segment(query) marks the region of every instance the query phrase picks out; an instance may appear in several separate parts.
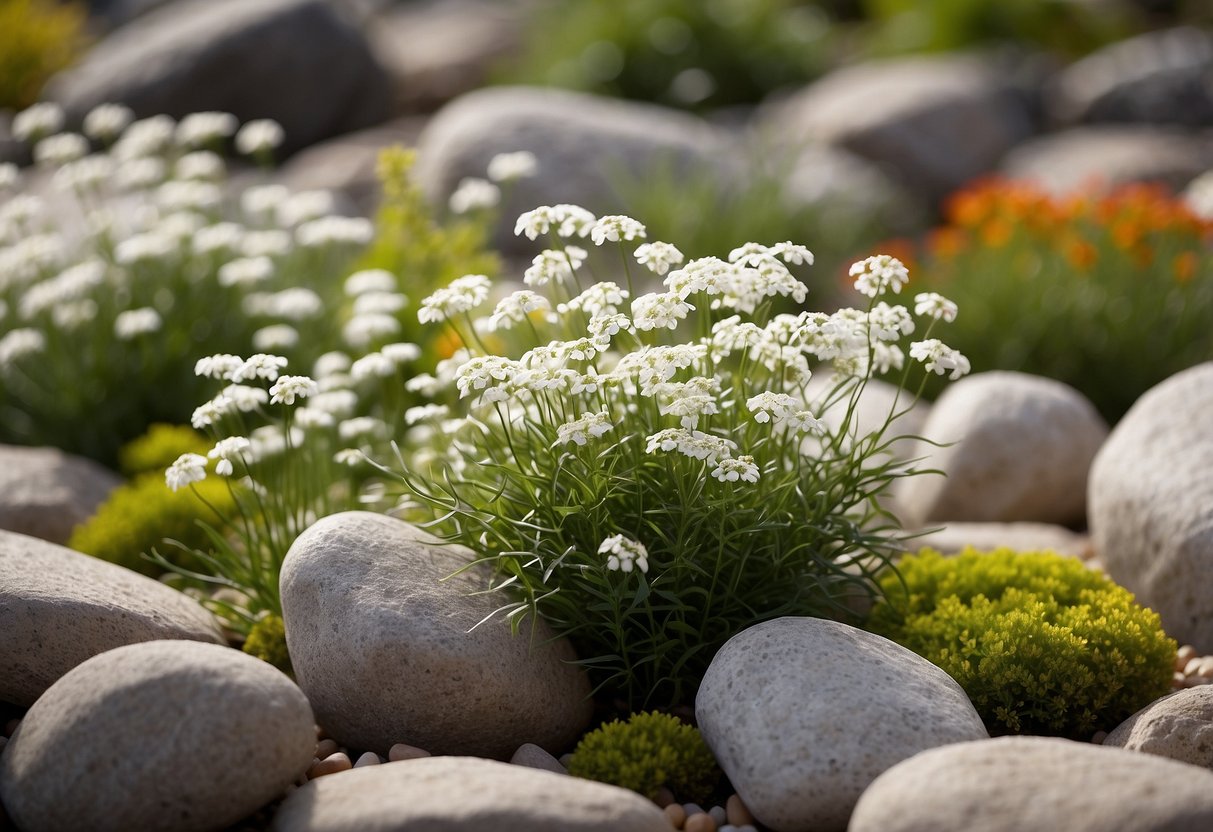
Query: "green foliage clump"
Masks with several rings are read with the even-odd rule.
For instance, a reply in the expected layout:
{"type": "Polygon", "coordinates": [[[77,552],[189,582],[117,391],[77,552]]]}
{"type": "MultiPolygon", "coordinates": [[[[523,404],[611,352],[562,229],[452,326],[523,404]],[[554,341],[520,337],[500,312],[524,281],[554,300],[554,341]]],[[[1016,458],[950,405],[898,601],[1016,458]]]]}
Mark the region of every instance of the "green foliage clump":
{"type": "Polygon", "coordinates": [[[586,735],[577,746],[570,761],[569,770],[572,775],[620,786],[654,799],[662,787],[668,788],[682,801],[706,801],[721,776],[715,759],[698,729],[670,715],[656,712],[635,713],[625,722],[615,720],[586,735]]]}
{"type": "Polygon", "coordinates": [[[58,0],[0,0],[0,109],[21,109],[36,102],[44,84],[52,75],[72,62],[85,46],[84,26],[87,14],[82,5],[58,0]]]}
{"type": "Polygon", "coordinates": [[[154,549],[168,560],[188,569],[195,567],[196,561],[175,544],[165,544],[166,539],[175,541],[190,549],[206,551],[212,548],[212,538],[198,521],[214,526],[219,520],[215,513],[230,512],[234,507],[233,498],[225,483],[219,480],[208,480],[195,484],[194,490],[169,491],[162,473],[147,473],[115,489],[89,520],[75,529],[68,543],[71,548],[151,576],[157,576],[165,570],[142,555],[154,549]]]}
{"type": "Polygon", "coordinates": [[[1005,549],[983,554],[971,549],[948,559],[929,549],[899,561],[898,574],[888,574],[881,583],[886,598],[873,609],[868,628],[903,645],[944,669],[964,688],[992,734],[1044,734],[1087,740],[1097,730],[1110,730],[1145,705],[1169,691],[1176,645],[1163,631],[1157,614],[1135,603],[1131,593],[1072,558],[1048,552],[1018,553],[1005,549]]]}
{"type": "Polygon", "coordinates": [[[154,472],[160,474],[183,454],[190,453],[205,455],[210,447],[205,437],[188,426],[162,423],[151,424],[146,433],[128,443],[119,450],[119,468],[125,476],[132,477],[154,472]]]}
{"type": "Polygon", "coordinates": [[[243,652],[265,661],[287,674],[291,674],[292,670],[291,662],[286,643],[284,621],[281,616],[271,614],[263,617],[253,624],[243,645],[243,652]]]}

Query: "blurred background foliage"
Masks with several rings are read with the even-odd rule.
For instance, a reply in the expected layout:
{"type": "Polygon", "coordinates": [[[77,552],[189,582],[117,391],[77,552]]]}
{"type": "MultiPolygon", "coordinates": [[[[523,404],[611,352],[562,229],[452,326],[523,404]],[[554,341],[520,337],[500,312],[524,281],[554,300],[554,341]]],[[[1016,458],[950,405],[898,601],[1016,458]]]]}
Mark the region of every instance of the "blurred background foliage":
{"type": "Polygon", "coordinates": [[[77,3],[61,2],[57,0],[0,0],[0,109],[21,109],[35,102],[44,84],[54,73],[70,64],[83,50],[87,43],[85,28],[88,9],[77,3]]]}

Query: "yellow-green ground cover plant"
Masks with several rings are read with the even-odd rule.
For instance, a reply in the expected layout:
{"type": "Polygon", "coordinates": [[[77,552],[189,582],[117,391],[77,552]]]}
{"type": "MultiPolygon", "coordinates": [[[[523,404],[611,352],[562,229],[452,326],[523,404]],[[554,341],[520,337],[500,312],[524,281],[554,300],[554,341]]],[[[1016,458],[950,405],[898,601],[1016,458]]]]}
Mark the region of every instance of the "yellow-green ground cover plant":
{"type": "Polygon", "coordinates": [[[83,3],[54,0],[0,0],[0,110],[25,108],[36,101],[45,83],[53,74],[69,65],[85,48],[87,41],[85,29],[87,11],[83,3]]]}
{"type": "Polygon", "coordinates": [[[882,595],[866,624],[871,630],[905,646],[947,671],[965,690],[992,734],[1042,734],[1089,740],[1096,731],[1110,730],[1141,708],[1169,691],[1177,644],[1164,633],[1156,613],[1135,603],[1132,594],[1075,558],[1048,552],[1017,552],[1005,549],[985,553],[969,550],[950,558],[928,549],[899,560],[896,572],[882,578],[882,595]]]}

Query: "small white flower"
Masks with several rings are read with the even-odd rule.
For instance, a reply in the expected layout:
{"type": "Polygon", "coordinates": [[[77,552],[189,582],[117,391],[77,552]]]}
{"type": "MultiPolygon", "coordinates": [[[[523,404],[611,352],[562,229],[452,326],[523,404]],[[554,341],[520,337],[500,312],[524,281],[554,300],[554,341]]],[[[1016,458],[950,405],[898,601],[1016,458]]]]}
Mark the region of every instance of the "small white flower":
{"type": "Polygon", "coordinates": [[[608,411],[603,411],[596,413],[584,413],[580,419],[557,426],[558,437],[556,444],[565,445],[573,443],[579,446],[584,446],[590,438],[598,438],[613,428],[608,411]]]}
{"type": "Polygon", "coordinates": [[[756,396],[749,398],[746,403],[746,408],[755,414],[754,418],[756,422],[766,424],[774,420],[776,424],[790,416],[796,411],[798,403],[795,398],[785,393],[764,392],[756,396]]]}
{"type": "Polygon", "coordinates": [[[31,328],[17,328],[11,330],[0,338],[0,370],[4,369],[23,356],[40,352],[46,348],[46,338],[42,331],[31,328]]]}
{"type": "Polygon", "coordinates": [[[591,239],[595,245],[601,246],[608,241],[612,242],[631,241],[637,239],[645,239],[647,235],[645,226],[633,218],[621,215],[610,215],[599,218],[590,230],[591,239]]]}
{"type": "Polygon", "coordinates": [[[122,161],[115,172],[115,183],[120,189],[130,191],[137,191],[150,188],[162,183],[168,177],[168,168],[165,161],[157,157],[140,157],[122,161]]]}
{"type": "Polygon", "coordinates": [[[693,305],[687,303],[676,292],[652,293],[641,296],[631,302],[631,318],[636,329],[643,331],[663,328],[672,330],[677,328],[678,322],[686,318],[689,311],[695,309],[693,305]]]}
{"type": "Polygon", "coordinates": [[[316,360],[313,366],[313,376],[318,379],[323,379],[333,375],[347,372],[351,366],[351,358],[345,353],[338,351],[331,351],[323,354],[316,360]]]}
{"type": "Polygon", "coordinates": [[[83,121],[83,132],[91,138],[101,141],[114,141],[134,120],[134,114],[132,110],[124,105],[111,103],[99,105],[91,110],[85,117],[83,121]]]}
{"type": "Polygon", "coordinates": [[[332,414],[314,407],[301,406],[294,411],[294,423],[304,430],[316,428],[326,429],[334,426],[335,420],[332,414]]]}
{"type": "Polygon", "coordinates": [[[387,430],[386,424],[382,421],[373,417],[364,416],[347,419],[338,425],[338,434],[343,441],[349,441],[361,437],[378,437],[384,435],[387,430]]]}
{"type": "Polygon", "coordinates": [[[957,304],[937,293],[919,293],[915,298],[915,314],[921,316],[925,315],[935,319],[950,322],[954,321],[958,313],[957,304]]]}
{"type": "Polygon", "coordinates": [[[423,300],[417,316],[421,323],[439,322],[458,314],[470,311],[484,302],[488,297],[491,286],[489,279],[483,275],[466,275],[455,280],[447,287],[440,289],[423,300]]]}
{"type": "Polygon", "coordinates": [[[898,293],[909,280],[908,271],[901,261],[891,256],[882,254],[873,256],[853,264],[849,271],[850,276],[855,278],[855,289],[867,297],[875,297],[890,291],[898,293]]]}
{"type": "Polygon", "coordinates": [[[247,379],[260,378],[271,381],[278,379],[279,371],[287,366],[287,359],[281,356],[262,353],[258,353],[251,356],[238,368],[228,376],[231,381],[240,382],[247,379]]]}
{"type": "Polygon", "coordinates": [[[82,135],[71,133],[60,133],[40,140],[34,147],[33,154],[35,162],[39,164],[53,166],[63,165],[82,158],[89,153],[89,143],[82,135]]]}
{"type": "Polygon", "coordinates": [[[184,155],[177,160],[174,170],[176,178],[186,180],[214,181],[222,178],[225,172],[225,165],[221,157],[210,151],[194,151],[184,155]]]}
{"type": "Polygon", "coordinates": [[[162,318],[156,310],[150,307],[145,307],[137,309],[124,311],[118,314],[114,321],[114,333],[121,340],[131,340],[141,335],[158,331],[162,325],[162,318]]]}
{"type": "Polygon", "coordinates": [[[948,373],[951,380],[955,380],[970,372],[971,368],[969,360],[958,351],[947,346],[938,339],[929,339],[924,341],[911,343],[910,356],[924,364],[926,370],[941,375],[948,373]]]}
{"type": "Polygon", "coordinates": [[[305,248],[315,248],[333,245],[345,245],[358,246],[368,244],[374,236],[374,226],[369,220],[359,217],[326,216],[304,223],[295,229],[296,241],[305,248]]]}
{"type": "Polygon", "coordinates": [[[182,455],[170,465],[165,474],[167,486],[174,492],[195,482],[200,482],[206,478],[206,457],[193,453],[187,453],[182,455]]]}
{"type": "Polygon", "coordinates": [[[668,290],[684,300],[691,295],[701,292],[711,295],[719,295],[734,291],[738,276],[737,267],[712,256],[691,261],[683,268],[671,272],[663,281],[668,290]]]}
{"type": "Polygon", "coordinates": [[[300,337],[298,330],[287,324],[277,324],[261,328],[255,331],[252,336],[252,344],[255,349],[264,351],[289,349],[298,345],[300,337]]]}
{"type": "Polygon", "coordinates": [[[401,328],[400,322],[392,315],[384,313],[355,314],[342,329],[343,340],[352,347],[359,349],[365,349],[377,340],[393,336],[399,333],[401,328]]]}
{"type": "Polygon", "coordinates": [[[20,112],[14,117],[11,128],[13,136],[18,140],[29,141],[53,134],[62,129],[64,122],[64,112],[59,105],[49,102],[43,102],[35,104],[20,112]]]}
{"type": "Polygon", "coordinates": [[[757,483],[759,476],[759,470],[752,456],[745,455],[734,458],[721,459],[711,473],[713,477],[722,482],[734,482],[741,481],[751,483],[757,483]]]}
{"type": "Polygon", "coordinates": [[[258,119],[247,122],[240,128],[235,137],[235,147],[238,153],[245,155],[253,155],[267,153],[275,149],[281,145],[285,137],[284,130],[278,122],[271,119],[258,119]]]}
{"type": "Polygon", "coordinates": [[[684,428],[672,428],[660,431],[656,434],[647,437],[646,454],[652,454],[659,451],[666,452],[676,450],[686,456],[715,465],[720,459],[730,457],[732,450],[736,449],[736,444],[729,440],[697,430],[691,430],[684,428]]]}
{"type": "Polygon", "coordinates": [[[607,565],[608,570],[629,573],[636,569],[643,573],[647,573],[649,567],[647,548],[639,542],[621,535],[614,535],[603,540],[598,549],[598,554],[608,554],[607,565]]]}
{"type": "Polygon", "coordinates": [[[656,241],[651,243],[646,243],[639,246],[633,254],[637,262],[656,274],[663,275],[671,268],[682,263],[685,258],[682,252],[672,244],[666,242],[656,241]]]}
{"type": "Polygon", "coordinates": [[[216,400],[222,400],[222,404],[226,407],[233,407],[237,410],[245,413],[254,411],[267,403],[269,399],[267,391],[260,387],[238,384],[230,384],[222,390],[216,400]]]}
{"type": "Polygon", "coordinates": [[[177,126],[176,137],[179,144],[185,147],[198,147],[228,138],[235,133],[239,123],[234,115],[224,112],[197,112],[185,116],[177,126]]]}
{"type": "Polygon", "coordinates": [[[879,341],[892,342],[899,340],[902,336],[913,334],[915,325],[907,309],[902,306],[890,306],[882,301],[873,307],[869,314],[869,325],[872,333],[879,341]]]}
{"type": "Polygon", "coordinates": [[[515,235],[525,234],[529,239],[533,240],[555,228],[557,236],[565,238],[575,236],[586,237],[596,222],[596,217],[590,212],[579,206],[567,204],[553,206],[541,206],[519,216],[515,228],[515,235]]]}
{"type": "Polygon", "coordinates": [[[421,349],[417,344],[406,342],[399,342],[385,345],[379,351],[397,366],[407,364],[418,360],[422,355],[421,349]]]}
{"type": "Polygon", "coordinates": [[[340,465],[351,467],[361,464],[367,457],[361,450],[353,448],[346,448],[336,452],[333,457],[334,462],[340,465]]]}
{"type": "Polygon", "coordinates": [[[534,288],[546,285],[550,282],[562,284],[573,279],[575,270],[581,267],[588,255],[584,249],[574,246],[567,246],[562,249],[549,249],[542,252],[532,260],[532,265],[525,271],[523,282],[528,286],[534,288]]]}
{"type": "Polygon", "coordinates": [[[309,404],[310,408],[320,410],[340,418],[348,417],[358,407],[358,397],[353,391],[345,389],[330,389],[312,397],[309,404]]]}
{"type": "Polygon", "coordinates": [[[257,189],[250,189],[242,199],[242,208],[248,213],[264,217],[269,210],[273,211],[277,224],[283,228],[295,228],[308,221],[322,218],[333,214],[337,207],[337,199],[330,190],[311,190],[292,193],[283,186],[267,185],[257,189]]]}
{"type": "Polygon", "coordinates": [[[500,329],[511,329],[517,323],[525,321],[530,313],[537,311],[546,312],[550,310],[550,303],[547,298],[528,290],[520,290],[502,299],[497,305],[494,311],[488,320],[490,332],[500,329]]]}
{"type": "Polygon", "coordinates": [[[506,153],[500,153],[491,158],[487,168],[487,174],[490,179],[496,182],[507,182],[534,176],[538,170],[537,158],[530,151],[517,151],[506,153]]]}
{"type": "Polygon", "coordinates": [[[176,127],[175,121],[167,115],[157,115],[131,123],[111,150],[118,159],[128,160],[158,155],[164,151],[172,141],[176,127]]]}
{"type": "Polygon", "coordinates": [[[196,376],[230,380],[232,375],[244,365],[244,359],[237,355],[229,354],[215,354],[197,360],[194,370],[196,376]]]}
{"type": "Polygon", "coordinates": [[[811,432],[822,433],[826,430],[825,425],[808,410],[799,410],[783,417],[781,424],[789,428],[796,433],[811,432]]]}
{"type": "Polygon", "coordinates": [[[218,476],[230,476],[233,472],[232,457],[238,458],[251,448],[251,442],[246,437],[234,436],[219,440],[213,448],[208,452],[207,456],[212,459],[219,459],[215,471],[218,476]]]}
{"type": "Polygon", "coordinates": [[[193,234],[192,247],[195,253],[203,256],[211,254],[233,254],[238,252],[244,237],[244,228],[236,223],[226,222],[221,222],[199,229],[193,234]]]}
{"type": "Polygon", "coordinates": [[[378,378],[385,378],[395,375],[396,365],[391,359],[379,352],[373,352],[354,361],[350,369],[350,375],[357,383],[378,378]]]}
{"type": "Polygon", "coordinates": [[[404,415],[404,421],[406,425],[411,426],[424,421],[436,421],[449,417],[450,411],[448,406],[440,404],[428,404],[408,408],[404,415]]]}
{"type": "Polygon", "coordinates": [[[269,391],[271,404],[281,403],[287,405],[293,405],[297,398],[306,398],[320,392],[317,383],[309,377],[284,375],[278,378],[269,391]]]}
{"type": "Polygon", "coordinates": [[[500,202],[501,196],[500,189],[492,183],[483,179],[472,177],[461,179],[459,184],[448,200],[448,205],[451,211],[456,214],[465,214],[473,211],[482,210],[494,207],[500,202]]]}
{"type": "Polygon", "coordinates": [[[4,191],[14,186],[19,182],[20,176],[20,171],[17,165],[11,162],[4,162],[0,164],[0,192],[4,191]]]}
{"type": "Polygon", "coordinates": [[[344,283],[344,291],[350,298],[370,293],[393,293],[397,291],[397,281],[395,275],[384,269],[371,269],[356,272],[347,277],[344,283]]]}

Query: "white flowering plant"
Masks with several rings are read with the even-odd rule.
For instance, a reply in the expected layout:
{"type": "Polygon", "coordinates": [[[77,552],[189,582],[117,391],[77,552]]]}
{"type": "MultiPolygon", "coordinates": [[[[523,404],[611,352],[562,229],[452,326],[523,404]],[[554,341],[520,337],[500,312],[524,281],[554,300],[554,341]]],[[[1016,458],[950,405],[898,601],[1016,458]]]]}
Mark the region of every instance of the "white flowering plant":
{"type": "Polygon", "coordinates": [[[35,167],[26,171],[0,163],[0,422],[0,441],[53,445],[113,464],[118,447],[156,421],[182,422],[203,389],[187,370],[198,355],[216,352],[274,351],[306,363],[337,342],[343,298],[341,279],[353,257],[370,241],[374,229],[366,219],[338,216],[334,195],[318,191],[294,193],[259,178],[243,189],[229,184],[226,160],[215,152],[233,137],[236,145],[263,160],[282,135],[272,122],[251,122],[241,127],[230,113],[195,113],[177,122],[163,115],[136,121],[128,109],[113,104],[100,106],[83,120],[83,133],[64,132],[64,116],[53,104],[41,104],[18,115],[14,133],[32,144],[35,167]],[[50,184],[35,195],[39,180],[50,184]]]}
{"type": "Polygon", "coordinates": [[[913,311],[887,301],[907,283],[902,263],[884,255],[855,264],[851,272],[868,305],[827,313],[770,314],[776,301],[804,302],[807,288],[794,273],[814,260],[801,244],[743,245],[726,258],[689,259],[668,243],[647,240],[646,227],[628,216],[597,217],[575,205],[540,206],[518,219],[517,233],[549,241],[514,292],[502,296],[483,275],[465,275],[420,302],[419,318],[457,333],[465,348],[439,367],[433,386],[452,388],[463,408],[458,419],[441,407],[420,416],[413,430],[427,448],[379,467],[400,481],[405,508],[445,538],[469,546],[496,567],[492,589],[504,594],[498,611],[519,628],[526,616],[540,617],[574,642],[600,693],[622,697],[633,708],[689,702],[717,647],[746,626],[784,614],[847,615],[853,600],[877,592],[875,577],[899,548],[896,524],[877,499],[894,479],[914,473],[913,464],[892,458],[889,428],[918,398],[912,391],[898,397],[878,430],[862,434],[855,417],[859,399],[874,376],[891,374],[904,387],[913,368],[958,377],[969,370],[965,358],[931,335],[936,324],[955,316],[956,308],[941,296],[919,296],[913,311]],[[600,273],[613,263],[622,271],[617,282],[593,282],[588,270],[597,253],[600,273]],[[812,372],[828,366],[832,382],[810,389],[812,372]],[[659,279],[662,288],[644,293],[641,284],[659,279]]]}

